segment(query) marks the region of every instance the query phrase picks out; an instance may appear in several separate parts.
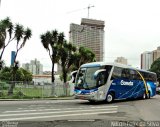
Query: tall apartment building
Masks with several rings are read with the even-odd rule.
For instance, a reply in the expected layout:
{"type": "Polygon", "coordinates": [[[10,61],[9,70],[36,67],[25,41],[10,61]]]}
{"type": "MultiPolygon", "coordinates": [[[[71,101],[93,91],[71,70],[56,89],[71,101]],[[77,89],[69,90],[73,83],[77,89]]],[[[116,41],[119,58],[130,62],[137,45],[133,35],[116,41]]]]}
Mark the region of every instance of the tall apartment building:
{"type": "Polygon", "coordinates": [[[141,54],[141,69],[148,70],[150,69],[151,65],[153,62],[153,52],[147,51],[141,54]]]}
{"type": "Polygon", "coordinates": [[[36,59],[35,60],[31,60],[30,63],[28,63],[22,64],[22,68],[23,68],[29,71],[34,75],[39,75],[43,74],[43,65],[39,63],[41,62],[36,59]]]}
{"type": "Polygon", "coordinates": [[[81,21],[81,25],[75,24],[74,23],[70,24],[70,29],[69,36],[70,42],[77,46],[77,47],[82,46],[89,48],[95,53],[96,57],[96,61],[103,61],[104,49],[104,29],[105,25],[104,21],[82,18],[81,21]]]}
{"type": "Polygon", "coordinates": [[[127,59],[123,57],[117,57],[117,58],[114,62],[123,64],[127,65],[128,63],[127,64],[127,59]]]}
{"type": "Polygon", "coordinates": [[[160,46],[158,47],[157,48],[157,49],[153,51],[153,61],[154,61],[160,57],[160,46]]]}
{"type": "Polygon", "coordinates": [[[141,69],[148,70],[149,70],[153,62],[159,58],[160,58],[160,46],[158,47],[156,48],[158,49],[151,51],[147,51],[141,54],[141,69]]]}

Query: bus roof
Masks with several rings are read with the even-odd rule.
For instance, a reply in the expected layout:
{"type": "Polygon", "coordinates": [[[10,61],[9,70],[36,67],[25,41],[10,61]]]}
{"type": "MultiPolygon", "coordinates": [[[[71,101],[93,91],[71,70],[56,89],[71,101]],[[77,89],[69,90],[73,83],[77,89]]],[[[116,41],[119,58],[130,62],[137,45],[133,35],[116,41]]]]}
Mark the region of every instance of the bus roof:
{"type": "Polygon", "coordinates": [[[100,66],[109,65],[123,68],[127,68],[140,71],[150,73],[156,74],[156,73],[145,70],[137,68],[135,68],[131,66],[118,63],[114,63],[100,62],[90,62],[92,63],[87,63],[80,66],[83,67],[96,67],[100,66]]]}

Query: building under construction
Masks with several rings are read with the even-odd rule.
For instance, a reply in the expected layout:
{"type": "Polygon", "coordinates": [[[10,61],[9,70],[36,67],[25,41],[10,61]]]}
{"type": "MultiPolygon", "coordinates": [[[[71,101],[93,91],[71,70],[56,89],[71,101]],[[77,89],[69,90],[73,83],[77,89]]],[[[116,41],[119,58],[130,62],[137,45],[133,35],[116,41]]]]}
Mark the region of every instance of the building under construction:
{"type": "Polygon", "coordinates": [[[103,61],[104,49],[104,29],[105,25],[104,21],[98,20],[89,19],[85,18],[83,18],[81,19],[81,23],[80,25],[72,23],[70,25],[70,42],[77,46],[84,46],[90,49],[95,53],[96,57],[96,61],[103,61]]]}

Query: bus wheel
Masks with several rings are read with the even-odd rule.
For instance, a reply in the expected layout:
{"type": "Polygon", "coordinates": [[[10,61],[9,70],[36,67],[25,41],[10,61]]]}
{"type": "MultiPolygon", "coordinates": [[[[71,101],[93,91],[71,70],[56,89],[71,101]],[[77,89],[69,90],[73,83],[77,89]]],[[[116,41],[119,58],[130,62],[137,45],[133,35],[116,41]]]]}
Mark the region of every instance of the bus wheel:
{"type": "Polygon", "coordinates": [[[148,92],[147,97],[147,99],[150,99],[150,92],[148,92]]]}
{"type": "Polygon", "coordinates": [[[114,96],[113,93],[109,93],[108,95],[107,93],[106,100],[109,104],[110,103],[114,100],[114,96]]]}
{"type": "Polygon", "coordinates": [[[97,102],[94,100],[88,100],[89,102],[93,104],[97,102]]]}
{"type": "Polygon", "coordinates": [[[146,99],[147,97],[146,93],[144,91],[143,97],[142,95],[142,99],[146,99]]]}

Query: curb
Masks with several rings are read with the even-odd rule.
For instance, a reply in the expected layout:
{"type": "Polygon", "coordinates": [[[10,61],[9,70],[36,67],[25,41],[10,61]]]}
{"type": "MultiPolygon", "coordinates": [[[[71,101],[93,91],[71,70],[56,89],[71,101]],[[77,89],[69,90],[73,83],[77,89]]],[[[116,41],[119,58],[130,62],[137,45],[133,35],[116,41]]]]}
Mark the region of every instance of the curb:
{"type": "Polygon", "coordinates": [[[38,98],[28,99],[0,99],[0,101],[32,101],[45,100],[74,100],[76,98],[73,97],[69,97],[71,98],[40,98],[36,99],[38,98]]]}

